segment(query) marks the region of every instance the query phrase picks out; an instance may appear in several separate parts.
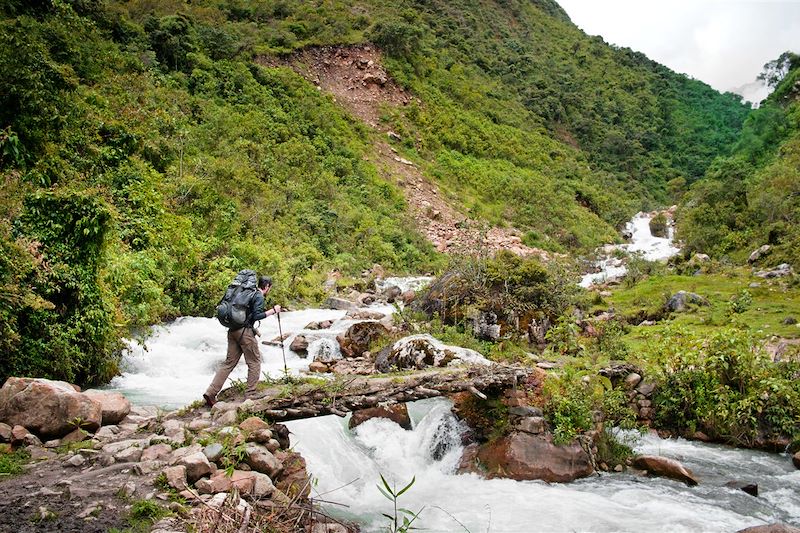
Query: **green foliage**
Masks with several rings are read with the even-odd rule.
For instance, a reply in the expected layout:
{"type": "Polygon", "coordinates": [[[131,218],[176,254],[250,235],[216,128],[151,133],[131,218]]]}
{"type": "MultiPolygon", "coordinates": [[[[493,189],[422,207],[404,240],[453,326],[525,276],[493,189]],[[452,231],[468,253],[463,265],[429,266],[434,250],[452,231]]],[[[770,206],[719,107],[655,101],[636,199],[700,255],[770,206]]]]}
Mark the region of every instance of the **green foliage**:
{"type": "Polygon", "coordinates": [[[732,155],[717,162],[709,168],[705,178],[695,184],[685,196],[678,214],[678,232],[690,251],[701,251],[717,257],[730,256],[734,259],[743,261],[751,250],[765,243],[773,245],[773,259],[798,266],[800,259],[796,251],[800,236],[796,230],[799,214],[797,169],[800,164],[800,105],[797,98],[797,81],[800,77],[800,67],[794,54],[786,53],[774,62],[767,64],[763,77],[776,85],[774,92],[745,121],[741,135],[732,155]]]}
{"type": "Polygon", "coordinates": [[[549,422],[553,425],[554,442],[558,444],[571,443],[576,437],[595,428],[596,415],[607,425],[624,429],[633,429],[636,425],[636,415],[627,405],[627,399],[622,389],[614,389],[609,379],[596,373],[596,370],[583,370],[575,365],[568,365],[558,374],[549,374],[545,381],[541,397],[539,401],[549,422]]]}
{"type": "Polygon", "coordinates": [[[6,450],[0,448],[0,479],[22,473],[24,470],[23,466],[30,461],[30,455],[24,448],[20,448],[14,451],[6,450]]]}
{"type": "Polygon", "coordinates": [[[748,310],[751,306],[753,301],[751,293],[748,290],[744,289],[729,299],[728,310],[729,314],[739,314],[748,310]]]}
{"type": "Polygon", "coordinates": [[[656,371],[658,385],[654,403],[660,425],[681,431],[702,431],[713,438],[739,445],[751,446],[782,438],[796,438],[800,424],[800,412],[797,407],[800,395],[796,374],[800,368],[796,363],[774,364],[749,334],[728,327],[705,337],[700,337],[685,330],[674,330],[648,343],[645,358],[652,362],[656,371]]]}
{"type": "Polygon", "coordinates": [[[480,441],[492,441],[502,437],[507,434],[509,426],[509,407],[499,398],[491,396],[485,399],[471,395],[463,398],[458,404],[458,416],[467,422],[467,424],[475,433],[476,438],[480,441]]]}
{"type": "Polygon", "coordinates": [[[668,233],[668,222],[666,216],[662,213],[658,213],[657,215],[650,219],[649,226],[652,235],[659,237],[666,238],[668,233]]]}

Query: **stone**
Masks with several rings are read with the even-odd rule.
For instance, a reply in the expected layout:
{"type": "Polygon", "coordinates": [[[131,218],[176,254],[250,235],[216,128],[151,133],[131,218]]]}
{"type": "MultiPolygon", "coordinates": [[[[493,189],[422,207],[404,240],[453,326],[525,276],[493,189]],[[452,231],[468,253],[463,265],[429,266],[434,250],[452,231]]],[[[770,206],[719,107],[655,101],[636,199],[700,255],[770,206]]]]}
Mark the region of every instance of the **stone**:
{"type": "Polygon", "coordinates": [[[407,290],[401,294],[400,299],[406,306],[411,304],[416,298],[416,292],[413,290],[407,290]]]}
{"type": "Polygon", "coordinates": [[[0,443],[6,443],[11,441],[12,435],[12,427],[4,423],[0,423],[0,443]]]}
{"type": "Polygon", "coordinates": [[[277,423],[273,425],[272,430],[275,439],[279,442],[282,449],[288,449],[291,447],[289,438],[290,432],[287,426],[283,424],[277,423]]]}
{"type": "Polygon", "coordinates": [[[382,297],[389,303],[393,303],[397,298],[401,296],[402,291],[397,285],[392,285],[387,287],[383,290],[382,297]]]}
{"type": "Polygon", "coordinates": [[[311,529],[311,533],[348,533],[352,530],[342,524],[330,521],[315,521],[311,529]]]}
{"type": "Polygon", "coordinates": [[[684,312],[689,309],[689,305],[705,306],[709,305],[707,300],[701,296],[697,294],[681,290],[672,296],[668,301],[666,305],[667,310],[673,312],[684,312]]]}
{"type": "Polygon", "coordinates": [[[627,375],[624,380],[624,385],[626,389],[635,389],[639,384],[642,380],[642,376],[634,372],[627,375]]]}
{"type": "Polygon", "coordinates": [[[176,463],[185,467],[186,471],[186,479],[191,483],[193,483],[202,477],[211,473],[212,469],[208,459],[202,451],[199,451],[183,457],[176,463]]]}
{"type": "Polygon", "coordinates": [[[771,270],[766,270],[757,272],[753,275],[765,279],[769,279],[788,276],[792,275],[793,271],[792,267],[788,263],[784,263],[779,265],[775,268],[771,270]]]}
{"type": "Polygon", "coordinates": [[[168,467],[163,470],[168,484],[175,489],[180,491],[188,488],[186,473],[186,467],[182,465],[177,465],[168,467]]]}
{"type": "Polygon", "coordinates": [[[142,448],[132,446],[113,455],[116,462],[137,462],[141,459],[143,452],[142,448]]]}
{"type": "Polygon", "coordinates": [[[693,265],[710,262],[711,259],[709,255],[701,253],[695,253],[690,260],[689,263],[693,265]]]}
{"type": "Polygon", "coordinates": [[[345,311],[356,308],[356,303],[341,298],[335,297],[328,297],[324,304],[325,308],[337,310],[345,310],[345,311]]]}
{"type": "Polygon", "coordinates": [[[250,442],[254,442],[262,444],[265,444],[271,440],[272,440],[272,432],[268,429],[261,429],[255,431],[247,436],[246,440],[250,442]]]}
{"type": "Polygon", "coordinates": [[[0,390],[0,420],[10,425],[22,425],[30,431],[45,439],[59,438],[76,429],[77,425],[93,433],[100,427],[102,419],[102,409],[100,403],[85,395],[78,392],[67,382],[42,379],[9,377],[0,390]]]}
{"type": "Polygon", "coordinates": [[[758,484],[754,483],[745,483],[737,481],[730,481],[725,484],[725,486],[731,488],[740,490],[752,496],[757,497],[759,492],[758,484]]]}
{"type": "Polygon", "coordinates": [[[172,447],[167,444],[161,443],[150,446],[144,450],[140,458],[140,461],[148,461],[165,460],[172,453],[172,447]]]}
{"type": "Polygon", "coordinates": [[[540,408],[531,406],[523,405],[510,407],[508,410],[509,415],[523,417],[539,417],[543,416],[543,412],[540,408]]]}
{"type": "Polygon", "coordinates": [[[337,340],[339,344],[342,355],[347,358],[360,357],[364,352],[368,350],[371,344],[379,338],[388,334],[388,329],[382,324],[378,322],[367,321],[365,322],[359,322],[349,327],[347,331],[337,336],[337,340]]]}
{"type": "Polygon", "coordinates": [[[268,475],[271,479],[275,479],[278,474],[283,470],[283,466],[279,460],[266,448],[253,443],[247,443],[246,450],[247,457],[245,461],[253,470],[268,475]]]}
{"type": "Polygon", "coordinates": [[[104,445],[101,449],[104,452],[113,455],[132,446],[136,446],[143,449],[149,444],[149,438],[145,439],[128,439],[115,442],[104,445]]]}
{"type": "Polygon", "coordinates": [[[93,390],[86,390],[83,394],[99,402],[101,406],[102,416],[102,425],[107,425],[116,424],[122,421],[131,411],[131,405],[129,400],[120,393],[107,391],[93,390]]]}
{"type": "Polygon", "coordinates": [[[94,438],[102,440],[108,440],[114,437],[117,434],[111,429],[118,426],[103,426],[94,434],[94,438]]]}
{"type": "Polygon", "coordinates": [[[11,436],[9,440],[14,445],[22,444],[26,436],[30,433],[24,426],[20,425],[14,425],[11,430],[11,436]]]}
{"type": "Polygon", "coordinates": [[[75,454],[66,460],[66,463],[71,466],[78,468],[82,466],[86,463],[86,459],[80,454],[75,454]]]}
{"type": "Polygon", "coordinates": [[[411,422],[406,404],[402,403],[386,406],[379,406],[371,408],[358,410],[353,412],[348,425],[349,429],[353,429],[363,423],[373,418],[383,418],[388,419],[396,423],[404,429],[408,430],[412,429],[411,422]]]}
{"type": "Polygon", "coordinates": [[[211,443],[204,448],[203,451],[204,454],[209,461],[215,463],[220,460],[223,454],[224,449],[221,443],[211,443]]]}
{"type": "Polygon", "coordinates": [[[260,430],[269,429],[269,424],[262,419],[256,416],[252,416],[240,423],[238,427],[245,432],[254,432],[260,430]]]}
{"type": "Polygon", "coordinates": [[[798,323],[797,319],[796,318],[792,316],[787,316],[782,322],[783,325],[794,325],[798,323]]]}
{"type": "Polygon", "coordinates": [[[303,356],[307,355],[307,350],[309,343],[308,339],[303,335],[297,335],[292,341],[289,347],[289,349],[299,355],[303,356]]]}
{"type": "Polygon", "coordinates": [[[633,462],[633,466],[639,469],[644,470],[653,475],[669,478],[684,482],[689,486],[696,486],[698,481],[692,472],[684,467],[681,463],[673,459],[658,456],[648,455],[641,455],[634,458],[633,462]]]}
{"type": "Polygon", "coordinates": [[[541,417],[527,417],[519,419],[515,427],[520,431],[532,434],[540,434],[545,432],[546,428],[545,418],[541,417]]]}
{"type": "Polygon", "coordinates": [[[320,361],[314,361],[309,364],[309,371],[316,373],[328,373],[330,370],[329,365],[320,361]]]}
{"type": "Polygon", "coordinates": [[[281,451],[276,454],[277,459],[283,464],[283,469],[276,478],[272,476],[276,489],[272,499],[279,499],[281,494],[293,498],[298,496],[305,497],[309,496],[311,489],[311,485],[310,478],[307,471],[305,459],[298,453],[290,451],[281,451]]]}
{"type": "Polygon", "coordinates": [[[422,369],[428,366],[442,367],[459,363],[490,365],[491,363],[478,352],[461,347],[445,345],[430,335],[424,334],[419,334],[405,337],[395,342],[389,349],[381,351],[375,361],[375,368],[380,372],[389,372],[394,366],[398,369],[413,368],[422,369]]]}
{"type": "Polygon", "coordinates": [[[498,321],[497,314],[492,311],[481,311],[473,320],[473,332],[478,339],[496,342],[500,339],[501,331],[501,327],[498,321]]]}
{"type": "Polygon", "coordinates": [[[800,451],[799,451],[792,456],[792,460],[794,465],[797,469],[800,469],[800,451]]]}
{"type": "Polygon", "coordinates": [[[748,259],[748,263],[752,264],[756,262],[763,257],[769,254],[771,249],[771,245],[765,244],[760,247],[752,252],[751,253],[748,259]]]}
{"type": "Polygon", "coordinates": [[[71,432],[66,435],[60,439],[60,445],[64,445],[82,442],[91,438],[90,434],[82,429],[78,428],[71,432]]]}
{"type": "Polygon", "coordinates": [[[655,389],[655,384],[643,381],[634,389],[642,395],[646,397],[651,396],[655,389]]]}
{"type": "Polygon", "coordinates": [[[516,480],[541,480],[549,482],[568,482],[591,475],[594,471],[588,456],[578,443],[560,446],[553,445],[551,435],[534,435],[523,432],[514,431],[507,435],[480,447],[476,456],[484,467],[488,478],[508,478],[516,480]]]}
{"type": "Polygon", "coordinates": [[[194,419],[187,425],[188,429],[194,432],[200,431],[207,428],[211,427],[211,421],[207,419],[194,419]]]}
{"type": "Polygon", "coordinates": [[[278,440],[274,439],[269,439],[265,444],[265,446],[270,452],[274,454],[275,452],[281,448],[281,446],[278,440]]]}
{"type": "Polygon", "coordinates": [[[28,452],[30,455],[31,461],[37,462],[38,461],[49,460],[58,457],[56,453],[43,447],[35,446],[28,446],[28,452]]]}
{"type": "Polygon", "coordinates": [[[264,474],[255,471],[250,473],[253,476],[254,482],[252,493],[255,498],[263,498],[271,496],[275,489],[275,487],[270,477],[264,474]]]}

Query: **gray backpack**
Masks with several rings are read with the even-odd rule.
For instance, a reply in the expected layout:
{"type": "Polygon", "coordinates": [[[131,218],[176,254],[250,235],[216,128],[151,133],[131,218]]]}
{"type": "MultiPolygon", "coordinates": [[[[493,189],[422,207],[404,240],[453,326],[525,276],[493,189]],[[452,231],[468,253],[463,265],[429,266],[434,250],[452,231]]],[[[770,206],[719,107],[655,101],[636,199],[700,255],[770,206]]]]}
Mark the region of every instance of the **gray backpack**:
{"type": "Polygon", "coordinates": [[[239,272],[232,282],[229,285],[224,295],[216,307],[216,317],[222,325],[230,329],[238,329],[248,325],[248,320],[250,313],[251,303],[257,289],[257,279],[255,271],[246,269],[239,272]]]}

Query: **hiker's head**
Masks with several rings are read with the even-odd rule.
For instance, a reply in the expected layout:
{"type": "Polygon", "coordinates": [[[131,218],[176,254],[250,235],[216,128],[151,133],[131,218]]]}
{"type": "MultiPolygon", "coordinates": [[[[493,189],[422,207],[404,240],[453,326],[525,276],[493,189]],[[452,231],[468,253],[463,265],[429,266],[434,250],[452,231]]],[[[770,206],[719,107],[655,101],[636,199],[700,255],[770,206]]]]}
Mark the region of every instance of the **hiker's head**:
{"type": "Polygon", "coordinates": [[[262,292],[265,296],[268,293],[272,286],[272,278],[268,276],[260,276],[258,279],[258,287],[262,292]]]}

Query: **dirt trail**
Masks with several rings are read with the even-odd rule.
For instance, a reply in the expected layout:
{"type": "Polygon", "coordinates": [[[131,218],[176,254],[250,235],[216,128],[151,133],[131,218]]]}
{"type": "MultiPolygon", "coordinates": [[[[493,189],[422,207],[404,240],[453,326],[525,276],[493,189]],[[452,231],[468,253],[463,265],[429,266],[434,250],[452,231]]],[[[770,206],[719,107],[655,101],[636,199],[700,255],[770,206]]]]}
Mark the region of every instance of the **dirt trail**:
{"type": "Polygon", "coordinates": [[[358,45],[346,47],[320,47],[303,50],[282,61],[269,57],[260,58],[256,61],[269,66],[288,65],[322,90],[332,95],[337,102],[372,128],[386,136],[384,140],[378,137],[373,145],[376,163],[384,178],[397,184],[403,189],[411,214],[420,230],[439,251],[454,254],[492,254],[503,248],[521,256],[536,255],[547,261],[548,252],[523,245],[519,232],[515,229],[492,227],[484,222],[472,219],[463,214],[444,198],[435,184],[426,178],[415,163],[403,158],[390,144],[391,140],[400,141],[400,137],[380,123],[380,115],[382,106],[405,106],[416,98],[395,83],[382,66],[380,52],[373,45],[358,45]]]}

